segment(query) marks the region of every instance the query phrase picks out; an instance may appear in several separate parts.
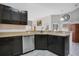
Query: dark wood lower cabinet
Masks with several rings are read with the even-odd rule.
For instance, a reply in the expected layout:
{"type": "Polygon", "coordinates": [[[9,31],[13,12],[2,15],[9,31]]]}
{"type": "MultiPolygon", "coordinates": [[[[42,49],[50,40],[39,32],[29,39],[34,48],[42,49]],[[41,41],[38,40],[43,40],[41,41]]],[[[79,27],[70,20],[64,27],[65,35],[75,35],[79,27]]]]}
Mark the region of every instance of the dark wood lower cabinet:
{"type": "Polygon", "coordinates": [[[51,37],[53,36],[49,35],[48,44],[48,50],[52,52],[55,52],[56,45],[55,47],[56,42],[55,38],[57,38],[55,36],[51,37]]]}
{"type": "Polygon", "coordinates": [[[70,54],[69,53],[69,36],[62,36],[48,35],[35,35],[35,49],[42,50],[47,49],[52,52],[58,55],[63,56],[70,54]]]}
{"type": "Polygon", "coordinates": [[[62,36],[49,36],[50,39],[48,41],[48,50],[52,52],[56,53],[56,54],[61,56],[68,55],[69,51],[69,36],[64,37],[62,36]]]}
{"type": "Polygon", "coordinates": [[[12,49],[13,47],[12,51],[12,55],[18,55],[22,54],[22,37],[13,37],[13,40],[11,44],[12,44],[12,49]]]}
{"type": "MultiPolygon", "coordinates": [[[[42,50],[48,50],[58,55],[63,56],[70,54],[69,53],[69,36],[62,36],[48,35],[42,35],[36,34],[35,37],[35,49],[42,50]]],[[[10,56],[21,55],[23,51],[22,48],[23,50],[22,45],[22,37],[20,36],[16,36],[12,37],[8,37],[0,38],[0,56],[10,56]]]]}
{"type": "Polygon", "coordinates": [[[7,56],[12,55],[12,51],[11,53],[12,49],[11,51],[12,48],[10,46],[10,40],[5,38],[0,38],[0,56],[7,56]]]}
{"type": "Polygon", "coordinates": [[[0,38],[0,56],[11,56],[18,55],[22,54],[22,37],[19,36],[15,37],[17,36],[13,37],[0,38]]]}
{"type": "Polygon", "coordinates": [[[41,50],[39,49],[43,50],[47,49],[47,35],[35,35],[35,49],[41,50]]]}

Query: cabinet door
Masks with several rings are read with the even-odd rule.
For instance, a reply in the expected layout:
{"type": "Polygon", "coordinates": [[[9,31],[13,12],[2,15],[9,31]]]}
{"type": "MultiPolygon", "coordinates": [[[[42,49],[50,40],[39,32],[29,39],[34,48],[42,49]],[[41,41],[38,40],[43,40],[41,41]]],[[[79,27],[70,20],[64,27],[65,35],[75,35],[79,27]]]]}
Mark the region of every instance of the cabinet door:
{"type": "Polygon", "coordinates": [[[2,19],[3,7],[4,6],[0,4],[0,24],[2,20],[2,19]]]}
{"type": "Polygon", "coordinates": [[[21,37],[7,37],[5,38],[0,38],[0,54],[1,56],[5,56],[18,55],[22,53],[22,41],[21,37]]]}
{"type": "Polygon", "coordinates": [[[5,22],[11,20],[11,8],[8,6],[4,6],[3,9],[4,13],[3,11],[2,18],[2,23],[6,23],[4,22],[8,23],[9,22],[5,22]]]}
{"type": "Polygon", "coordinates": [[[62,55],[64,55],[65,45],[64,47],[65,43],[64,41],[66,40],[64,37],[60,36],[49,36],[48,43],[48,49],[53,52],[57,54],[58,55],[64,56],[62,55]]]}
{"type": "Polygon", "coordinates": [[[22,11],[24,12],[20,12],[20,20],[25,21],[27,21],[27,11],[22,11]]]}
{"type": "Polygon", "coordinates": [[[47,35],[35,35],[35,48],[38,49],[47,49],[47,35]]]}
{"type": "Polygon", "coordinates": [[[54,41],[56,41],[55,45],[56,47],[55,48],[55,52],[59,55],[64,55],[64,48],[65,50],[64,46],[65,42],[64,44],[64,37],[60,36],[56,36],[56,40],[54,41]]]}
{"type": "Polygon", "coordinates": [[[12,55],[12,49],[11,46],[12,48],[11,44],[11,40],[12,42],[11,38],[7,38],[9,37],[5,38],[0,38],[0,56],[8,56],[12,55]]]}
{"type": "Polygon", "coordinates": [[[40,44],[41,40],[40,42],[40,36],[39,35],[35,35],[35,49],[41,49],[40,44]]]}
{"type": "Polygon", "coordinates": [[[41,42],[40,41],[41,49],[47,49],[47,37],[49,36],[45,35],[41,35],[40,39],[41,38],[40,40],[41,42]]]}
{"type": "Polygon", "coordinates": [[[11,54],[15,55],[19,55],[22,54],[22,37],[18,36],[19,37],[13,37],[12,46],[13,49],[12,50],[13,53],[11,54]]]}
{"type": "Polygon", "coordinates": [[[55,52],[56,44],[55,46],[56,42],[56,36],[54,36],[50,35],[48,41],[48,49],[53,52],[55,52]]]}
{"type": "Polygon", "coordinates": [[[19,11],[15,9],[12,9],[12,14],[11,12],[12,16],[12,20],[16,20],[15,21],[19,20],[20,22],[20,18],[19,11]]]}
{"type": "Polygon", "coordinates": [[[27,11],[23,11],[25,12],[19,12],[20,18],[20,22],[21,20],[20,24],[27,25],[27,11]]]}

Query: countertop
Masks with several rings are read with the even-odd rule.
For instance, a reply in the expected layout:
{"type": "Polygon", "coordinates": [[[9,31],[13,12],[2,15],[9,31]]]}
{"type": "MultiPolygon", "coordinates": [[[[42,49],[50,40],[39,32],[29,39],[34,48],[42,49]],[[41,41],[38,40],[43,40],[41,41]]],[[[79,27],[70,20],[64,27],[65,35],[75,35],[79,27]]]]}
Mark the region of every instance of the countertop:
{"type": "Polygon", "coordinates": [[[41,35],[46,35],[44,34],[48,35],[52,35],[63,36],[69,36],[71,34],[68,32],[50,32],[52,31],[48,32],[40,32],[36,31],[38,32],[34,32],[30,31],[32,32],[28,32],[24,31],[26,32],[0,32],[0,37],[6,37],[19,36],[26,36],[38,34],[41,35]]]}

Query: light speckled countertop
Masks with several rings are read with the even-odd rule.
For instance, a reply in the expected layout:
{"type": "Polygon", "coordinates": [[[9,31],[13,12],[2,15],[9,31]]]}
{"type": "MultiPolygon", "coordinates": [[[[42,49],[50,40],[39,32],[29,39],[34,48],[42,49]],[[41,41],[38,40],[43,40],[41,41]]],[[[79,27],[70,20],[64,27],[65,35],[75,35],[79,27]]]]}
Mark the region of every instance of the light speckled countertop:
{"type": "Polygon", "coordinates": [[[52,31],[46,32],[42,32],[36,31],[38,32],[0,32],[0,37],[6,37],[19,36],[25,36],[38,34],[41,35],[46,35],[44,34],[48,35],[52,35],[63,36],[69,36],[71,34],[68,32],[50,32],[52,31]]]}

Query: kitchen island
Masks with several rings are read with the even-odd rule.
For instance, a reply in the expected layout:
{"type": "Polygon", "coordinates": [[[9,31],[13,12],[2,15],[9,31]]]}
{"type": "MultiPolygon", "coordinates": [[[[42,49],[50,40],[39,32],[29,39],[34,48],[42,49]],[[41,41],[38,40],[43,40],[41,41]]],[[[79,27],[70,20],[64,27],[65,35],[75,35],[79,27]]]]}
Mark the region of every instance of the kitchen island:
{"type": "MultiPolygon", "coordinates": [[[[47,32],[43,31],[44,32],[36,31],[38,32],[34,32],[30,31],[32,32],[0,32],[0,39],[1,45],[0,43],[0,48],[2,48],[0,51],[1,52],[0,55],[19,55],[23,54],[23,49],[22,44],[23,46],[22,37],[28,36],[26,37],[30,36],[34,36],[34,39],[33,37],[34,41],[33,40],[31,41],[31,38],[29,42],[32,41],[30,42],[34,42],[32,43],[33,49],[31,47],[31,50],[38,50],[36,49],[43,50],[48,50],[52,52],[57,54],[58,55],[62,56],[70,54],[69,53],[69,32],[50,32],[52,31],[47,32]],[[6,48],[6,52],[5,50],[6,48]]],[[[26,39],[29,40],[29,39],[30,38],[26,39]]],[[[27,50],[26,52],[28,52],[27,50]]]]}

